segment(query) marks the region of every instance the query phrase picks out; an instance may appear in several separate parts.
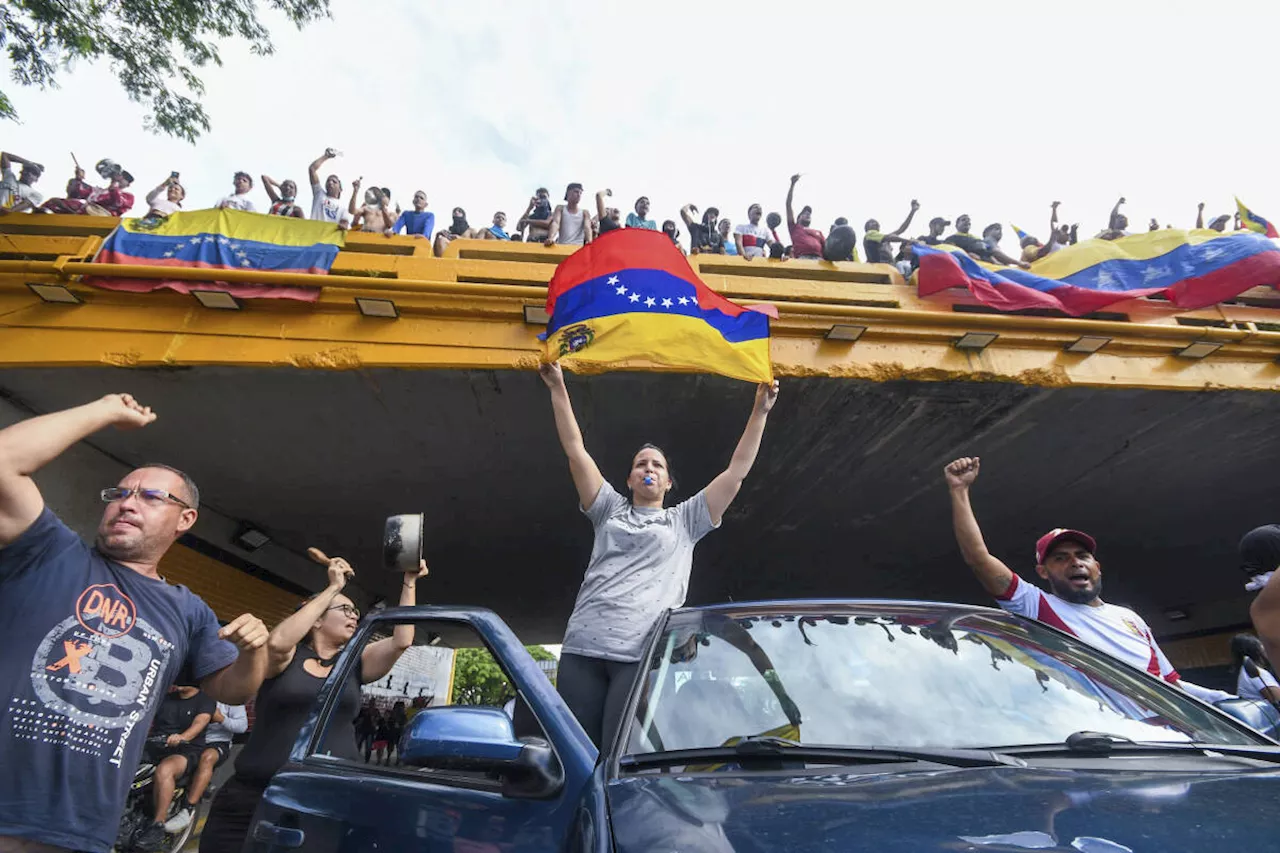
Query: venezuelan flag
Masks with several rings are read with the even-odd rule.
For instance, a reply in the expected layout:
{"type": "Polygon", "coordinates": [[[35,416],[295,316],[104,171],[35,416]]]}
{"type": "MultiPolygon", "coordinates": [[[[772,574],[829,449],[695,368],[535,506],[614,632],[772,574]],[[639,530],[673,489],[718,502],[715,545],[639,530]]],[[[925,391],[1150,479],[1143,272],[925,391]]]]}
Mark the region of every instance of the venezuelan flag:
{"type": "Polygon", "coordinates": [[[1236,200],[1241,223],[1247,230],[1263,234],[1267,237],[1274,238],[1280,237],[1275,227],[1266,219],[1254,213],[1243,204],[1237,196],[1236,200]]]}
{"type": "MultiPolygon", "coordinates": [[[[334,224],[225,209],[178,212],[158,222],[142,219],[126,219],[110,234],[94,261],[104,266],[102,275],[86,279],[95,285],[111,289],[143,292],[167,287],[181,292],[209,287],[211,283],[161,279],[142,279],[112,276],[109,265],[137,265],[161,267],[267,271],[327,275],[346,236],[334,224]]],[[[217,288],[245,298],[266,297],[315,300],[319,289],[218,282],[217,288]]]]}
{"type": "Polygon", "coordinates": [[[641,229],[622,229],[606,233],[559,264],[549,285],[546,309],[551,318],[543,338],[549,362],[566,356],[577,362],[619,367],[631,362],[644,362],[719,374],[754,382],[772,382],[768,317],[762,312],[740,306],[717,294],[700,281],[681,252],[663,233],[641,229]]]}
{"type": "Polygon", "coordinates": [[[918,292],[924,297],[952,287],[967,287],[981,303],[1002,310],[1053,309],[1078,317],[1126,299],[1156,295],[1166,296],[1177,307],[1189,310],[1216,304],[1255,286],[1280,286],[1280,248],[1268,238],[1248,230],[1222,234],[1208,230],[1185,231],[1166,229],[1109,241],[1094,239],[1067,247],[1036,262],[1030,271],[977,262],[956,247],[914,245],[920,264],[917,276],[918,292]]]}

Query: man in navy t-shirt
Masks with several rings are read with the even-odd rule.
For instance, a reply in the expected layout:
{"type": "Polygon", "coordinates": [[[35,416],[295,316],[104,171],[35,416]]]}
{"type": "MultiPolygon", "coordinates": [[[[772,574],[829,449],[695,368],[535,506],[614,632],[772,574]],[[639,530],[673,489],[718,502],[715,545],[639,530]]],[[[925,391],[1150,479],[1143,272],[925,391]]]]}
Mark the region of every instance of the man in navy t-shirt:
{"type": "Polygon", "coordinates": [[[159,561],[171,544],[195,523],[199,498],[195,485],[184,473],[160,464],[137,469],[101,493],[106,506],[93,547],[83,542],[46,507],[32,475],[77,442],[106,427],[142,428],[157,417],[127,394],[112,394],[90,404],[26,420],[0,431],[0,650],[0,767],[10,771],[0,774],[0,853],[70,849],[104,853],[113,845],[128,789],[159,701],[182,670],[214,700],[239,704],[255,693],[265,673],[267,631],[261,620],[247,613],[220,629],[213,611],[187,588],[167,583],[157,572],[159,561]]]}

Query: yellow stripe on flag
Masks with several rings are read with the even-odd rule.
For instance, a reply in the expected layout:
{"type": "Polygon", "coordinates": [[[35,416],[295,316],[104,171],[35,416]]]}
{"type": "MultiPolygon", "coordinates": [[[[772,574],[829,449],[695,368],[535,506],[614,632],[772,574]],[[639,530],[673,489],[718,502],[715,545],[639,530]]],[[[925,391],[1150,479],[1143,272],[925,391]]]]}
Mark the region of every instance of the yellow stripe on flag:
{"type": "Polygon", "coordinates": [[[345,245],[345,233],[333,223],[225,209],[210,209],[172,214],[157,226],[149,228],[141,225],[139,219],[123,219],[120,228],[135,233],[174,237],[191,236],[199,234],[218,234],[232,239],[260,242],[283,246],[311,246],[323,243],[341,246],[345,245]]]}
{"type": "Polygon", "coordinates": [[[572,362],[617,367],[636,364],[638,359],[673,367],[686,367],[696,364],[706,371],[756,383],[772,382],[773,376],[768,337],[737,343],[727,342],[719,333],[700,318],[673,314],[627,313],[596,318],[562,328],[546,339],[546,354],[549,361],[565,358],[572,362]]]}

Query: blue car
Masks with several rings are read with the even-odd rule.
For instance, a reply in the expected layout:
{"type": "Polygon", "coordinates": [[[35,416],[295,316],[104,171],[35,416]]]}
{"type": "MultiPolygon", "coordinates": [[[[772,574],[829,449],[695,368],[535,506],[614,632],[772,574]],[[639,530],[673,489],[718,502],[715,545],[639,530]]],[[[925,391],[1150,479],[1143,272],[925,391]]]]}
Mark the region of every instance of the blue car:
{"type": "MultiPolygon", "coordinates": [[[[1040,623],[983,607],[894,601],[784,601],[681,609],[667,614],[653,630],[616,740],[599,753],[507,625],[488,610],[424,607],[387,610],[365,624],[337,664],[287,765],[275,777],[255,817],[247,850],[329,853],[683,853],[1009,851],[1038,850],[1104,853],[1275,849],[1280,816],[1280,745],[1234,717],[1040,623]],[[354,676],[362,644],[404,622],[416,623],[420,642],[486,646],[519,691],[514,720],[497,707],[427,707],[410,720],[389,767],[340,757],[333,744],[350,738],[350,720],[334,718],[343,681],[354,676]]],[[[1260,727],[1276,721],[1270,709],[1233,709],[1260,727]]]]}

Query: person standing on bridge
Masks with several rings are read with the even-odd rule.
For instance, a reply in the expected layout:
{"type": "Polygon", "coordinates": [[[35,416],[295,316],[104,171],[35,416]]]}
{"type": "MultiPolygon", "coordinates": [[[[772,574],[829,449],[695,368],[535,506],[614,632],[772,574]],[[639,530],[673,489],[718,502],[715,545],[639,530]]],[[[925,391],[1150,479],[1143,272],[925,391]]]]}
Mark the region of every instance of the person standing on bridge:
{"type": "Polygon", "coordinates": [[[567,458],[581,508],[595,528],[593,549],[564,638],[557,680],[558,690],[595,744],[603,750],[612,742],[640,659],[644,639],[661,612],[684,604],[695,544],[718,526],[756,460],[768,414],[777,400],[778,382],[758,387],[751,415],[727,469],[693,497],[670,508],[663,505],[675,483],[664,452],[647,443],[633,456],[627,481],[630,501],[607,483],[585,446],[558,363],[541,365],[540,374],[550,391],[557,433],[567,458]]]}
{"type": "MultiPolygon", "coordinates": [[[[328,586],[307,600],[270,632],[266,678],[255,698],[255,724],[236,762],[234,775],[218,790],[200,838],[199,853],[238,853],[245,845],[253,815],[271,778],[287,762],[294,743],[340,653],[356,632],[361,614],[352,600],[342,593],[355,571],[344,558],[329,558],[313,548],[312,558],[327,563],[328,586]]],[[[414,640],[414,625],[406,623],[394,626],[393,635],[364,645],[352,677],[342,684],[339,705],[325,742],[325,753],[354,762],[362,760],[356,741],[356,719],[361,712],[361,686],[385,678],[414,640]]],[[[416,581],[429,573],[424,560],[417,571],[403,574],[399,606],[416,605],[416,581]]]]}
{"type": "Polygon", "coordinates": [[[946,466],[944,474],[950,492],[954,532],[964,560],[988,593],[992,595],[1002,609],[1037,620],[1065,632],[1106,653],[1177,686],[1204,702],[1213,702],[1235,697],[1231,694],[1183,681],[1153,638],[1150,627],[1133,610],[1101,601],[1101,564],[1095,559],[1096,540],[1081,531],[1057,528],[1042,536],[1035,545],[1036,573],[1048,583],[1051,591],[1047,593],[1024,581],[988,551],[970,502],[969,490],[979,474],[980,458],[960,458],[946,466]]]}
{"type": "Polygon", "coordinates": [[[168,688],[183,671],[213,700],[241,704],[261,685],[267,662],[267,630],[261,620],[246,612],[221,629],[210,606],[185,587],[168,583],[157,570],[168,548],[197,522],[199,495],[194,482],[179,470],[156,463],[137,468],[100,494],[106,506],[92,546],[82,541],[46,504],[32,476],[78,442],[109,426],[138,430],[156,421],[156,414],[127,394],[110,394],[89,404],[25,420],[0,431],[0,649],[0,690],[6,698],[0,708],[0,802],[0,853],[71,850],[105,853],[115,842],[120,819],[149,727],[168,688]]]}

